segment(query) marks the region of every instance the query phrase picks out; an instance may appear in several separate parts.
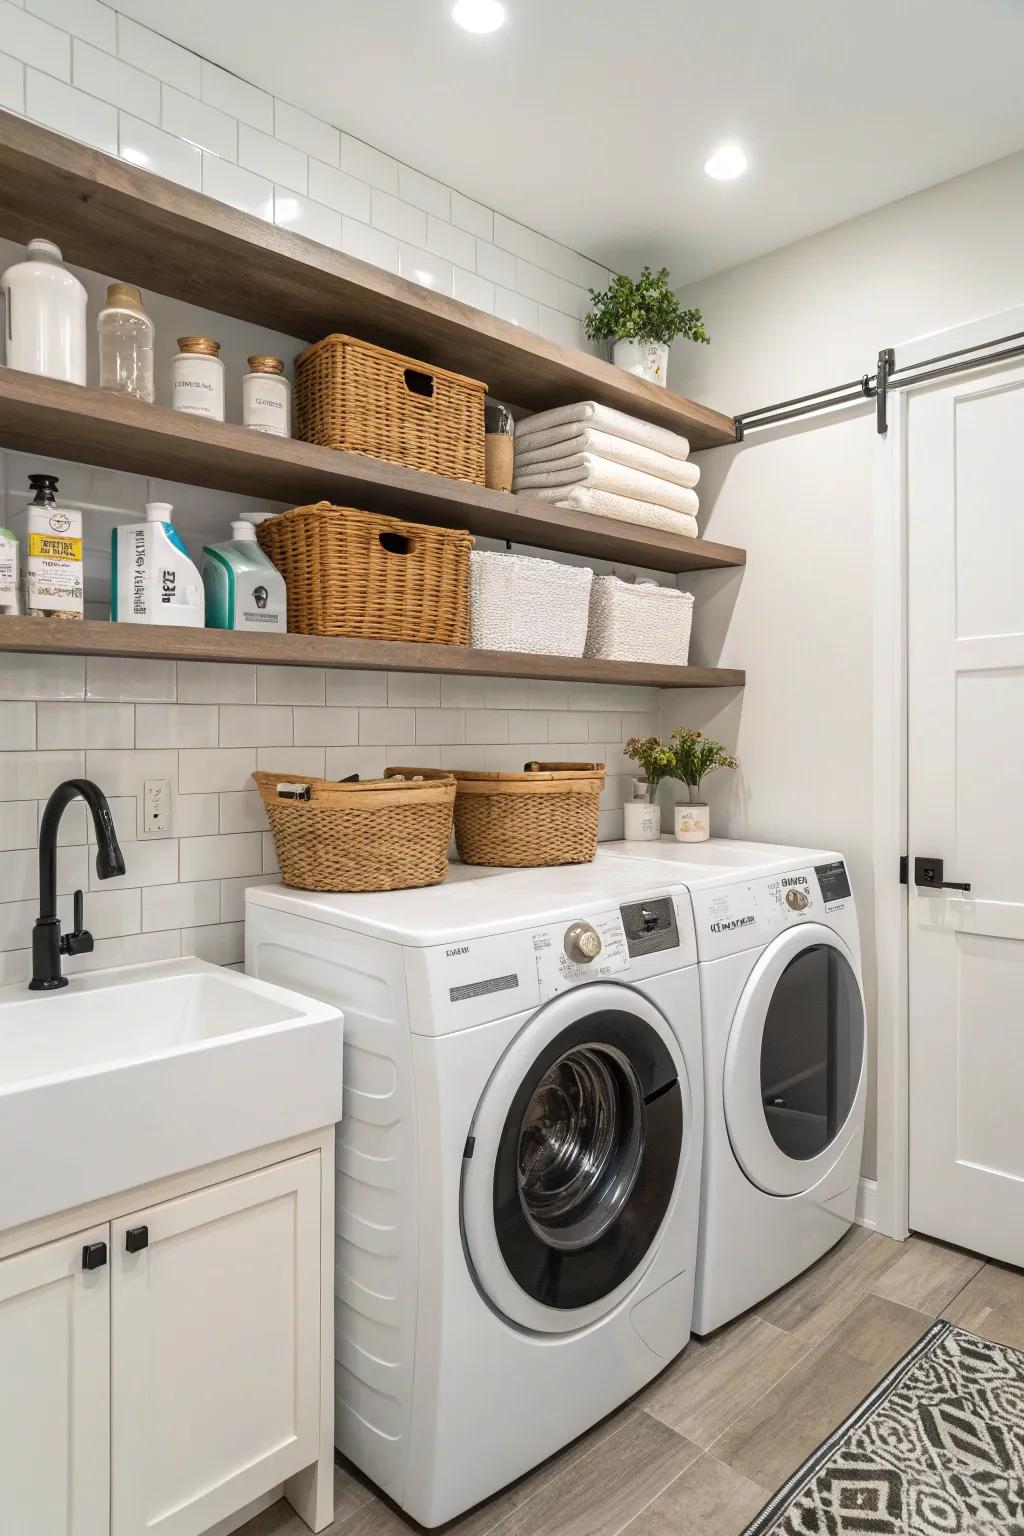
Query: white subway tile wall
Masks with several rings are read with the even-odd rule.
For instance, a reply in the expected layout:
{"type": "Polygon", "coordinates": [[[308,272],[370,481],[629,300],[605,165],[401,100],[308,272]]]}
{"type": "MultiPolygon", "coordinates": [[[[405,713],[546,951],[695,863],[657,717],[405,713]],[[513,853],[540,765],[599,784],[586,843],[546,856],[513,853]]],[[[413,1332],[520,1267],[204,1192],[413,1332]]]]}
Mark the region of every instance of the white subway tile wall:
{"type": "Polygon", "coordinates": [[[0,0],[0,106],[276,224],[286,227],[567,345],[595,352],[582,330],[588,287],[602,287],[610,278],[607,269],[350,135],[241,79],[96,0],[0,0]]]}
{"type": "Polygon", "coordinates": [[[262,805],[249,774],[256,768],[332,776],[379,775],[387,764],[515,770],[531,759],[603,759],[609,771],[601,813],[601,837],[619,838],[630,775],[621,749],[628,734],[658,729],[658,695],[655,689],[402,674],[119,661],[115,677],[107,660],[5,654],[0,663],[0,982],[21,982],[30,976],[30,942],[38,886],[37,829],[44,798],[61,779],[86,774],[110,796],[126,866],[125,876],[101,882],[93,867],[91,824],[78,804],[66,813],[58,856],[58,889],[65,896],[79,886],[86,890],[86,920],[97,941],[94,953],[67,961],[70,970],[190,953],[231,965],[243,960],[244,889],[275,878],[277,867],[262,805]],[[172,812],[168,834],[148,837],[140,820],[147,779],[170,780],[172,812]],[[287,676],[296,685],[289,703],[254,702],[282,697],[287,676]],[[112,685],[131,702],[110,701],[112,685]]]}

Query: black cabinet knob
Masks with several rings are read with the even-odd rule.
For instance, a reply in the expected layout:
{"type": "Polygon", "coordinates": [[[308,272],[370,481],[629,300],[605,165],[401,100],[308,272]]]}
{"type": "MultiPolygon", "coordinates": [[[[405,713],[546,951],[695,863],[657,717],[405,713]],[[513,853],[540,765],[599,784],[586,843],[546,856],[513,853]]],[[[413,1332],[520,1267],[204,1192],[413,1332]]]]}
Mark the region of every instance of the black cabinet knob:
{"type": "Polygon", "coordinates": [[[142,1251],[148,1247],[149,1239],[148,1226],[142,1225],[127,1230],[125,1236],[125,1248],[128,1253],[133,1254],[142,1251]]]}
{"type": "Polygon", "coordinates": [[[107,1244],[103,1241],[84,1245],[82,1252],[82,1270],[91,1271],[106,1265],[108,1257],[107,1244]]]}

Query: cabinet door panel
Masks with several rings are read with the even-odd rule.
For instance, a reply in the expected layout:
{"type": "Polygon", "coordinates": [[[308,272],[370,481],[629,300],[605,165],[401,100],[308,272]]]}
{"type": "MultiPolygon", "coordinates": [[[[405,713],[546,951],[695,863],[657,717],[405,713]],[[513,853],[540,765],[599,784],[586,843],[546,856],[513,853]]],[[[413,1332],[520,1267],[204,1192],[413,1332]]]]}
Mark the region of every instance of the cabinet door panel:
{"type": "Polygon", "coordinates": [[[112,1225],[112,1536],[194,1536],[318,1458],[320,1154],[314,1153],[139,1212],[112,1225]],[[132,1254],[126,1250],[127,1232],[145,1226],[148,1245],[132,1254]]]}
{"type": "Polygon", "coordinates": [[[107,1536],[109,1525],[109,1264],[86,1272],[81,1265],[84,1245],[109,1242],[109,1228],[103,1226],[0,1261],[0,1531],[45,1536],[107,1536]]]}

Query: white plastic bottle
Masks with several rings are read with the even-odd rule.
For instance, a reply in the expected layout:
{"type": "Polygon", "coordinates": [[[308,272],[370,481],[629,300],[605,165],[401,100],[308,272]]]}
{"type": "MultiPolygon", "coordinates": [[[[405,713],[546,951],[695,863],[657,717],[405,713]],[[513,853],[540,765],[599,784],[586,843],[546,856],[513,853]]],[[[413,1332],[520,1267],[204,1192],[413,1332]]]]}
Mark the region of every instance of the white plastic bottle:
{"type": "Polygon", "coordinates": [[[219,356],[220,344],[208,337],[183,337],[178,339],[179,351],[172,363],[172,408],[178,411],[220,421],[225,420],[225,365],[219,356]]]}
{"type": "Polygon", "coordinates": [[[154,325],[142,306],[140,289],[127,283],[113,283],[108,286],[106,302],[98,317],[97,323],[100,363],[100,389],[124,393],[149,403],[154,401],[154,369],[153,365],[154,325]]]}
{"type": "Polygon", "coordinates": [[[290,385],[284,376],[282,360],[273,356],[255,355],[248,358],[250,372],[243,377],[243,426],[265,433],[285,437],[290,437],[290,385]]]}
{"type": "Polygon", "coordinates": [[[86,288],[62,263],[60,247],[44,239],[31,239],[28,244],[26,259],[8,268],[0,279],[0,291],[3,297],[7,365],[12,368],[86,385],[86,288]]]}
{"type": "Polygon", "coordinates": [[[111,617],[113,621],[201,628],[205,625],[205,601],[202,580],[171,520],[172,504],[153,502],[145,505],[146,522],[114,529],[112,537],[112,582],[111,617]]]}
{"type": "Polygon", "coordinates": [[[206,596],[206,627],[229,630],[285,633],[287,629],[287,598],[284,578],[259,546],[255,529],[249,521],[240,520],[231,523],[231,540],[217,545],[205,546],[203,552],[203,579],[206,596]]]}

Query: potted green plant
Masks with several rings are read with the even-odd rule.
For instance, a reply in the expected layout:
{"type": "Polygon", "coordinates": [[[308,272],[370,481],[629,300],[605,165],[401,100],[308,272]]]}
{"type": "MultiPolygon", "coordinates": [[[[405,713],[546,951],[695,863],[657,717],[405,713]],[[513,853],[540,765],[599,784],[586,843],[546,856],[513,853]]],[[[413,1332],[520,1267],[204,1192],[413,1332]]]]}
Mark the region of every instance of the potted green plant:
{"type": "Polygon", "coordinates": [[[727,752],[721,744],[699,731],[681,727],[672,733],[671,748],[673,759],[671,775],[688,786],[689,800],[675,806],[675,838],[682,842],[697,842],[709,840],[710,832],[710,812],[708,804],[700,799],[702,780],[715,769],[737,767],[737,760],[727,752]]]}
{"type": "Polygon", "coordinates": [[[616,276],[605,291],[590,290],[592,308],[584,320],[586,334],[592,340],[613,340],[613,361],[617,366],[657,384],[667,385],[668,345],[679,336],[705,345],[711,341],[704,328],[700,309],[683,309],[670,285],[668,268],[661,267],[656,273],[646,264],[637,279],[622,275],[616,276]]]}
{"type": "Polygon", "coordinates": [[[660,783],[673,772],[674,756],[671,748],[654,736],[646,738],[632,737],[625,745],[625,756],[642,770],[642,778],[638,776],[634,781],[634,791],[639,790],[643,798],[628,800],[624,807],[624,835],[626,839],[640,841],[657,840],[661,832],[661,812],[654,800],[660,783]]]}

